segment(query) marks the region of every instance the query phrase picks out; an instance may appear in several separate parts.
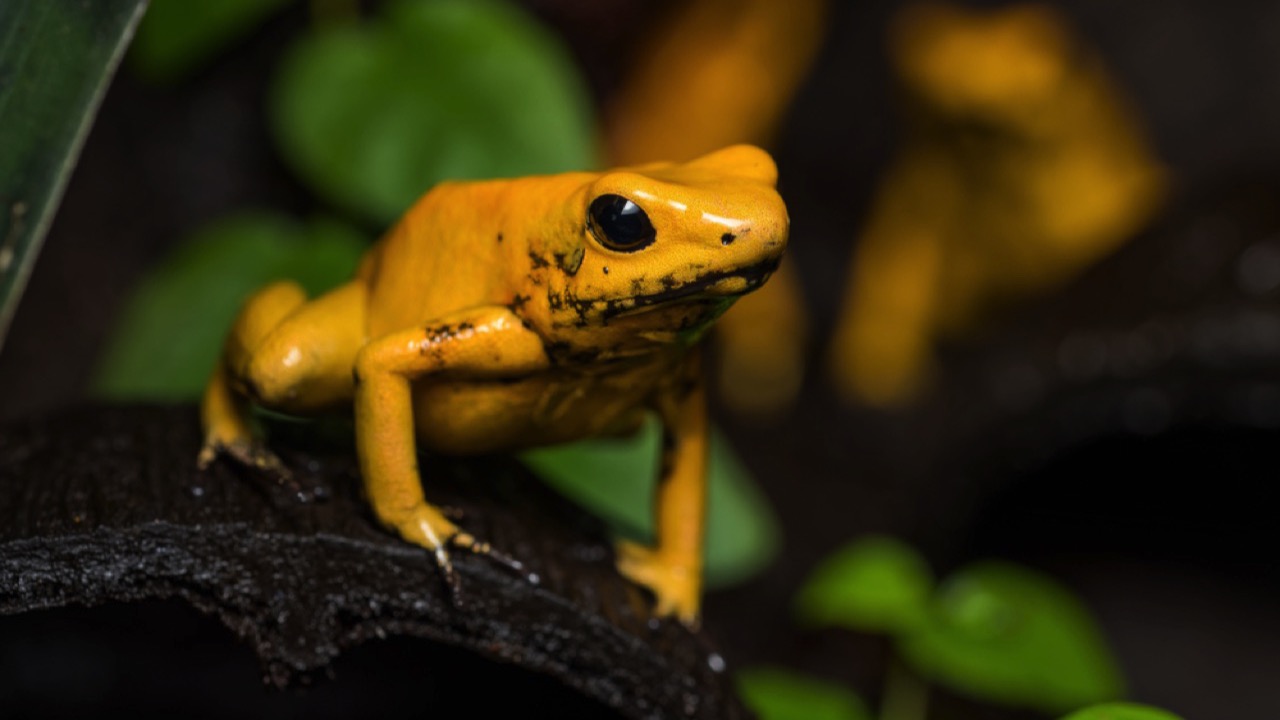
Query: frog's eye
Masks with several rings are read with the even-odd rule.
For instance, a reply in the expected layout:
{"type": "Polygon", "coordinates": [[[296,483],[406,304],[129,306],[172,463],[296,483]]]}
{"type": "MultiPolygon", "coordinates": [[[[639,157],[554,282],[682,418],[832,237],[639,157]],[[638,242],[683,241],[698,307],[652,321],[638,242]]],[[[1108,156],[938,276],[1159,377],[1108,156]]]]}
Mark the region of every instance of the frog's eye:
{"type": "Polygon", "coordinates": [[[635,252],[653,243],[656,238],[656,232],[647,215],[637,204],[622,196],[614,194],[604,194],[591,201],[588,212],[591,230],[600,244],[609,249],[622,252],[635,252]]]}

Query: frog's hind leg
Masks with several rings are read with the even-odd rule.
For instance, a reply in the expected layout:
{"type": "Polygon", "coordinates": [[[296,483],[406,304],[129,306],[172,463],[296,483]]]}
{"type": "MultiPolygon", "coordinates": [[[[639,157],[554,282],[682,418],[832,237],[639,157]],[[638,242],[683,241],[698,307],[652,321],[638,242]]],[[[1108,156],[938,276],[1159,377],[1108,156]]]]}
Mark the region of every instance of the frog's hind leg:
{"type": "Polygon", "coordinates": [[[201,412],[206,438],[198,461],[203,468],[223,450],[244,463],[283,472],[282,466],[256,439],[248,421],[248,401],[279,411],[304,413],[336,404],[351,397],[353,360],[364,340],[366,293],[364,283],[356,280],[308,303],[303,289],[293,282],[276,283],[261,290],[247,301],[229,334],[224,351],[205,391],[201,412]]]}

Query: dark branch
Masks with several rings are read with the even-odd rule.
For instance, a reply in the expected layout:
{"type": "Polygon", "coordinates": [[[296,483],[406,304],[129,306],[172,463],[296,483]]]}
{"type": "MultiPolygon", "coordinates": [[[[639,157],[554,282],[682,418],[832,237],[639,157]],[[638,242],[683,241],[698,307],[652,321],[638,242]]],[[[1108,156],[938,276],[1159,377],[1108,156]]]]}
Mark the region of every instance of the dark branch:
{"type": "Polygon", "coordinates": [[[283,484],[222,459],[203,473],[194,466],[200,435],[192,408],[89,408],[0,430],[0,615],[64,606],[179,598],[217,617],[257,651],[268,678],[278,686],[327,668],[338,654],[375,637],[410,636],[450,644],[549,676],[629,717],[742,717],[743,713],[707,640],[675,623],[650,619],[650,599],[614,572],[612,551],[600,523],[546,489],[514,460],[498,457],[459,461],[433,457],[421,459],[429,500],[455,510],[461,527],[521,563],[537,582],[485,557],[463,552],[453,553],[462,593],[453,601],[429,553],[395,539],[376,524],[360,494],[357,473],[344,434],[336,442],[316,443],[319,428],[279,429],[271,443],[294,473],[295,485],[283,484]]]}

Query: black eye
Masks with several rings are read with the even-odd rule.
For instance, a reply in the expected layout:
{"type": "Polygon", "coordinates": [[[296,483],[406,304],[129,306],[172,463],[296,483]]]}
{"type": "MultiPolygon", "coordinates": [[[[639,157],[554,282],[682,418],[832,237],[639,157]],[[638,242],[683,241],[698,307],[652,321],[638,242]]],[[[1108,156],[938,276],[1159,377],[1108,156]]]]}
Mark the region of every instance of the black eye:
{"type": "Polygon", "coordinates": [[[656,232],[645,212],[638,205],[624,197],[613,194],[605,194],[593,200],[589,207],[590,226],[597,240],[608,249],[624,252],[634,252],[651,244],[656,238],[656,232]]]}

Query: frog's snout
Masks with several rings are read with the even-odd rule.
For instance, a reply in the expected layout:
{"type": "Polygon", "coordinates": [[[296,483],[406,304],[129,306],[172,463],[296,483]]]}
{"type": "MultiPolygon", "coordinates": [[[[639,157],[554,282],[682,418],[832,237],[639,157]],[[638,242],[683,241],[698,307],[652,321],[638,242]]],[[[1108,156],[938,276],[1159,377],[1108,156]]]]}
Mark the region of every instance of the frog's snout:
{"type": "Polygon", "coordinates": [[[737,222],[712,229],[714,237],[704,241],[711,245],[718,245],[723,264],[741,267],[779,259],[785,250],[789,234],[789,220],[781,200],[776,193],[771,190],[753,201],[754,207],[745,208],[737,222]]]}
{"type": "Polygon", "coordinates": [[[762,260],[779,256],[785,251],[787,234],[785,228],[779,231],[763,227],[761,232],[757,232],[753,227],[748,225],[725,231],[719,235],[718,242],[727,252],[742,256],[741,260],[762,260]]]}

